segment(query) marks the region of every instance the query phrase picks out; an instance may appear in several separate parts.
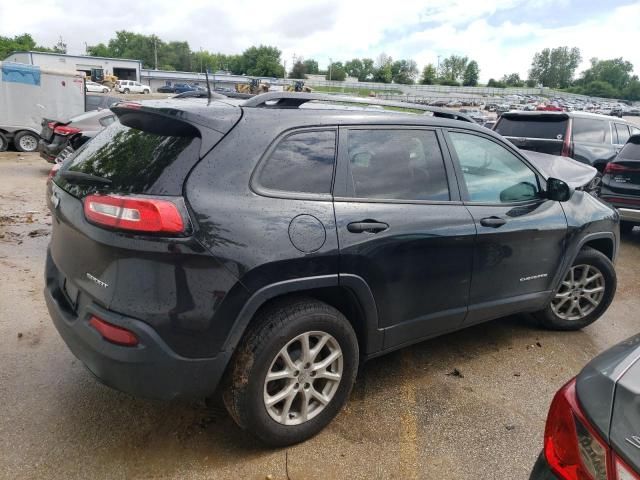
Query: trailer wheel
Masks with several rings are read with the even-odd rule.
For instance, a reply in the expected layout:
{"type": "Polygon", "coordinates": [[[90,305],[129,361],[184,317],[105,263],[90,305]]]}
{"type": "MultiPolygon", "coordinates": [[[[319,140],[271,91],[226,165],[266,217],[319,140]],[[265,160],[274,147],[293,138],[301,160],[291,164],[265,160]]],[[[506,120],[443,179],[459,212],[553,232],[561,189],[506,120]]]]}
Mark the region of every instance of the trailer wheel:
{"type": "Polygon", "coordinates": [[[7,150],[8,146],[8,140],[4,134],[0,132],[0,152],[3,152],[7,150]]]}
{"type": "Polygon", "coordinates": [[[14,138],[14,144],[17,150],[21,152],[35,152],[38,147],[38,137],[34,133],[27,131],[20,131],[14,138]]]}

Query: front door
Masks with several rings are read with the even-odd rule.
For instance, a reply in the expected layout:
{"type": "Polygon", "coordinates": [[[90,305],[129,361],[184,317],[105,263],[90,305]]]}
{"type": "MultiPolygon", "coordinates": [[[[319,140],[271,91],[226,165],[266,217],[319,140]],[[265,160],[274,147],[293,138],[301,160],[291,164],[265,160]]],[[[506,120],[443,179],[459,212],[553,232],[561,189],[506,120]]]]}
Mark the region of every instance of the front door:
{"type": "Polygon", "coordinates": [[[465,323],[469,324],[527,309],[543,308],[552,288],[552,279],[563,261],[567,222],[560,202],[545,199],[542,187],[544,181],[520,155],[490,137],[470,132],[450,131],[448,137],[459,171],[465,203],[476,224],[477,238],[474,253],[469,313],[465,323]]]}
{"type": "Polygon", "coordinates": [[[368,283],[376,302],[380,328],[385,330],[385,349],[460,327],[466,314],[470,282],[473,242],[476,231],[472,217],[461,202],[452,169],[446,166],[441,147],[442,137],[434,130],[415,127],[392,128],[388,127],[374,128],[346,128],[340,130],[339,165],[334,191],[334,202],[340,250],[340,275],[358,275],[368,283]]]}

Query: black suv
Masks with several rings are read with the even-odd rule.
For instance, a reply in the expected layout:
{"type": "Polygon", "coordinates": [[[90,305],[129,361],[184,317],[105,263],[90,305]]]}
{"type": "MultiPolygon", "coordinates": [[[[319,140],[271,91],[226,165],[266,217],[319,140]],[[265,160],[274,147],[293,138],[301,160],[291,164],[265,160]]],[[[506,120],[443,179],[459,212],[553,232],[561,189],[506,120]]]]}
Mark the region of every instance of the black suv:
{"type": "Polygon", "coordinates": [[[271,445],[286,445],[306,439],[326,426],[346,402],[361,361],[441,334],[517,312],[533,312],[547,328],[572,331],[592,323],[606,311],[617,289],[613,264],[619,244],[618,213],[598,199],[539,172],[516,148],[489,130],[432,107],[400,105],[413,111],[433,110],[433,115],[350,107],[344,103],[398,105],[374,100],[341,98],[301,93],[266,93],[242,103],[232,100],[181,99],[119,104],[112,109],[120,119],[82,147],[48,182],[48,202],[54,220],[47,260],[45,297],[54,323],[73,353],[106,385],[149,398],[210,397],[221,384],[224,401],[235,421],[271,445]]]}
{"type": "Polygon", "coordinates": [[[606,116],[582,112],[529,112],[516,111],[504,113],[497,121],[494,130],[508,139],[519,148],[549,154],[566,156],[593,166],[602,172],[608,162],[613,159],[632,134],[640,133],[640,129],[627,121],[606,116]]]}

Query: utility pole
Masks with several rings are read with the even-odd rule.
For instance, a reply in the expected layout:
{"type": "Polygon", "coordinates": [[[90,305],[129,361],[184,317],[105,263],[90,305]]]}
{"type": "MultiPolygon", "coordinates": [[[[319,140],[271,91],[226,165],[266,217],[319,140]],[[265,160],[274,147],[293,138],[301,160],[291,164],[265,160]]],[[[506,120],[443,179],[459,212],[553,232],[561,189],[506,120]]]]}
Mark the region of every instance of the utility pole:
{"type": "Polygon", "coordinates": [[[201,74],[203,71],[203,50],[201,46],[200,48],[200,66],[201,74]]]}
{"type": "Polygon", "coordinates": [[[332,63],[333,63],[331,58],[329,58],[329,81],[331,81],[332,77],[332,63]]]}
{"type": "Polygon", "coordinates": [[[437,73],[439,76],[440,70],[440,61],[441,55],[438,55],[437,58],[437,73]]]}
{"type": "Polygon", "coordinates": [[[157,46],[157,36],[154,35],[154,50],[155,66],[155,70],[158,70],[158,65],[157,46]]]}
{"type": "Polygon", "coordinates": [[[283,62],[284,66],[284,70],[283,79],[286,79],[287,75],[287,62],[285,59],[283,62]]]}

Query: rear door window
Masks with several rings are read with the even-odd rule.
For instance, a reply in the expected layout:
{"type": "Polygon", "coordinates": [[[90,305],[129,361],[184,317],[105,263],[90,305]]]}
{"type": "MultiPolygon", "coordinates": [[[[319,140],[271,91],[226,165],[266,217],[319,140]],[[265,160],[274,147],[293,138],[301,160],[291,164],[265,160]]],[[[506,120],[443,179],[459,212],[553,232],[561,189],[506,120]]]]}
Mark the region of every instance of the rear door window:
{"type": "Polygon", "coordinates": [[[616,123],[615,126],[617,133],[617,144],[618,144],[622,145],[626,143],[630,136],[628,125],[616,123]]]}
{"type": "Polygon", "coordinates": [[[573,141],[583,143],[600,143],[598,144],[610,143],[610,139],[607,143],[607,135],[610,130],[609,122],[605,120],[585,118],[575,117],[573,120],[572,130],[573,134],[573,141]]]}
{"type": "Polygon", "coordinates": [[[494,130],[503,136],[514,137],[563,140],[566,133],[568,120],[566,117],[553,115],[539,116],[523,115],[519,117],[501,117],[494,130]]]}
{"type": "Polygon", "coordinates": [[[336,132],[332,130],[314,130],[294,133],[281,140],[266,160],[261,164],[257,173],[257,186],[269,190],[315,194],[331,194],[336,148],[336,132]]]}
{"type": "Polygon", "coordinates": [[[348,139],[348,152],[352,183],[353,195],[358,198],[437,201],[449,201],[450,196],[444,162],[435,131],[418,129],[360,130],[349,130],[348,139]]]}

